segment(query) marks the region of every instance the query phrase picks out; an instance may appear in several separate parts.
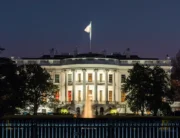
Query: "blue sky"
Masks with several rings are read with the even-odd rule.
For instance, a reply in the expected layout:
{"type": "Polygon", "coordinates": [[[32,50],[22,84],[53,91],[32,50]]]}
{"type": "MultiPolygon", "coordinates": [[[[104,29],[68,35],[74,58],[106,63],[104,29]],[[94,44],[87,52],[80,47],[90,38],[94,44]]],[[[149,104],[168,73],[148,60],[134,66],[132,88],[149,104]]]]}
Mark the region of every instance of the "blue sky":
{"type": "Polygon", "coordinates": [[[171,57],[175,55],[179,49],[180,41],[180,1],[176,0],[87,0],[25,0],[4,0],[0,2],[0,44],[7,50],[3,52],[3,56],[40,56],[48,53],[50,48],[55,48],[60,53],[71,52],[77,47],[79,48],[79,52],[89,52],[89,39],[88,34],[84,32],[84,28],[92,21],[93,25],[92,44],[92,48],[93,52],[99,52],[105,49],[110,53],[115,52],[119,52],[123,53],[126,48],[130,48],[133,54],[137,54],[142,57],[155,57],[164,58],[168,53],[171,57]]]}

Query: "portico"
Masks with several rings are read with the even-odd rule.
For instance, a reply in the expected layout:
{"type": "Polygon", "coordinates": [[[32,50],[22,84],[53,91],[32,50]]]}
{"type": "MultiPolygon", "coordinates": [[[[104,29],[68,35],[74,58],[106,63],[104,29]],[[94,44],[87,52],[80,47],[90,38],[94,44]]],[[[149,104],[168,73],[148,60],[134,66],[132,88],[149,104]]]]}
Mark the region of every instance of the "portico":
{"type": "Polygon", "coordinates": [[[117,84],[118,84],[116,75],[118,77],[120,72],[118,72],[115,70],[111,70],[99,68],[90,69],[86,68],[87,69],[82,69],[76,68],[78,69],[67,69],[59,75],[61,80],[66,80],[62,82],[61,88],[60,95],[65,96],[60,99],[61,101],[68,102],[75,101],[73,102],[78,103],[79,102],[84,103],[86,99],[87,88],[89,85],[89,90],[92,94],[92,102],[94,103],[98,103],[117,102],[115,101],[120,102],[120,98],[116,98],[116,95],[121,92],[121,89],[116,89],[117,84]]]}

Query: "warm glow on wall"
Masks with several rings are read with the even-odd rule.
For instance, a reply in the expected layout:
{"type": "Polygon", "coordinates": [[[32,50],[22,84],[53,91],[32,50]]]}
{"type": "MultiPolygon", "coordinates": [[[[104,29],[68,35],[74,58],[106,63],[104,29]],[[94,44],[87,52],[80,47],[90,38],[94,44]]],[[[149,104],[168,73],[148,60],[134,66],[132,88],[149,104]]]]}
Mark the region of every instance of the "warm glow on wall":
{"type": "Polygon", "coordinates": [[[55,99],[58,100],[59,100],[59,92],[58,90],[55,94],[55,99]]]}
{"type": "Polygon", "coordinates": [[[125,102],[125,100],[126,96],[124,92],[122,92],[121,95],[121,102],[125,102]]]}

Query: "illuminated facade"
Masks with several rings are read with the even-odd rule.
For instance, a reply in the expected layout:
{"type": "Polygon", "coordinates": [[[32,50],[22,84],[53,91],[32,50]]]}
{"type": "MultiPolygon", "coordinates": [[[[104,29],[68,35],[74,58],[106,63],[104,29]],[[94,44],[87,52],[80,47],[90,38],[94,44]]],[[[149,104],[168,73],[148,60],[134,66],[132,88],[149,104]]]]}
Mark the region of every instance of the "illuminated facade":
{"type": "Polygon", "coordinates": [[[89,91],[92,95],[92,101],[94,109],[96,108],[100,113],[102,109],[105,113],[105,111],[110,108],[119,108],[121,113],[129,113],[131,112],[128,107],[125,100],[125,95],[121,88],[125,80],[128,75],[128,70],[132,68],[135,63],[145,64],[153,66],[158,65],[160,66],[169,73],[171,69],[171,61],[168,59],[162,60],[156,59],[152,59],[145,58],[147,59],[139,58],[138,56],[134,55],[129,56],[125,55],[116,54],[108,55],[88,53],[89,54],[77,54],[76,56],[72,55],[56,55],[52,56],[46,55],[40,58],[29,58],[17,59],[16,62],[18,65],[23,64],[35,64],[33,63],[39,64],[49,72],[51,76],[53,83],[59,86],[59,91],[55,97],[55,98],[59,100],[61,104],[60,106],[67,106],[76,111],[77,109],[81,112],[83,111],[83,107],[86,99],[87,91],[87,87],[89,87],[89,91]]]}

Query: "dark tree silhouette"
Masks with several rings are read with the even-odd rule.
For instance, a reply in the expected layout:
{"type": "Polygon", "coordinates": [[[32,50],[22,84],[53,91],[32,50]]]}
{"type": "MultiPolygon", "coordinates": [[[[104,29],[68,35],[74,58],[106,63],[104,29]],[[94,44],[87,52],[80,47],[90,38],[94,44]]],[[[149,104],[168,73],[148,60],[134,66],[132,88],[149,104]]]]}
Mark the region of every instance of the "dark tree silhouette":
{"type": "Polygon", "coordinates": [[[173,59],[172,57],[172,72],[171,76],[172,80],[172,83],[175,89],[175,94],[174,99],[175,101],[179,101],[180,99],[180,50],[173,59]]]}
{"type": "Polygon", "coordinates": [[[54,86],[53,82],[49,80],[51,80],[50,74],[44,69],[39,65],[35,64],[28,64],[30,65],[25,65],[19,66],[19,75],[24,81],[24,92],[26,97],[25,98],[26,105],[30,107],[35,115],[37,114],[37,111],[40,105],[47,104],[48,99],[49,99],[56,94],[54,93],[56,92],[58,88],[55,84],[54,86]]]}
{"type": "Polygon", "coordinates": [[[133,68],[128,71],[129,75],[125,82],[122,89],[126,92],[127,96],[126,97],[127,102],[130,108],[133,112],[141,111],[141,115],[143,116],[144,114],[144,110],[146,109],[150,111],[156,116],[158,110],[166,110],[163,108],[170,109],[170,108],[169,104],[173,103],[173,100],[174,92],[171,86],[170,79],[170,77],[161,67],[157,66],[153,67],[155,68],[151,68],[148,66],[141,65],[137,63],[138,64],[135,64],[133,68]]]}
{"type": "Polygon", "coordinates": [[[0,58],[0,116],[2,116],[8,114],[13,114],[17,112],[17,108],[23,108],[24,106],[23,100],[24,98],[24,94],[22,88],[23,81],[19,76],[17,72],[17,67],[15,63],[9,59],[5,58],[0,58]]]}

